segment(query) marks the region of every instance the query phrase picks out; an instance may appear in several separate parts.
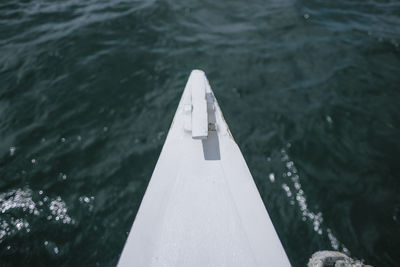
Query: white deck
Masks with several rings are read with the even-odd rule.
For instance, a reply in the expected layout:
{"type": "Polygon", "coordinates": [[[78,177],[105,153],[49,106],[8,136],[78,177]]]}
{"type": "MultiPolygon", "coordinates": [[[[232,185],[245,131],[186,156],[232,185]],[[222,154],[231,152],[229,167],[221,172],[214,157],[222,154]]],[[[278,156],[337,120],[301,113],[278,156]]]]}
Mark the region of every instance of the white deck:
{"type": "Polygon", "coordinates": [[[291,266],[273,226],[242,155],[223,118],[221,111],[203,72],[196,70],[191,73],[163,148],[118,264],[119,267],[136,266],[267,266],[273,267],[291,266]],[[205,86],[205,102],[203,102],[202,82],[205,86]],[[208,124],[208,132],[204,130],[205,119],[208,124]]]}

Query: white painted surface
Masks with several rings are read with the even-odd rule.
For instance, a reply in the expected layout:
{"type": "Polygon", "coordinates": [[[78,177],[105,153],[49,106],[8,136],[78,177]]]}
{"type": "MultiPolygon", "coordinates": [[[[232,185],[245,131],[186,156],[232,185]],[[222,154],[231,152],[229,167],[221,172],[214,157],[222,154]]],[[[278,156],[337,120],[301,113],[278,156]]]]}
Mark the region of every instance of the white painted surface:
{"type": "Polygon", "coordinates": [[[191,118],[192,126],[192,139],[206,139],[208,135],[208,118],[206,96],[206,81],[205,76],[203,72],[198,70],[193,70],[188,80],[185,91],[188,91],[188,93],[191,93],[192,113],[192,120],[191,118]]]}
{"type": "MultiPolygon", "coordinates": [[[[163,148],[118,264],[119,267],[136,266],[291,266],[277,235],[241,153],[231,135],[203,71],[194,70],[191,75],[185,89],[163,148]],[[202,140],[192,138],[195,123],[203,123],[195,117],[191,117],[192,133],[188,127],[188,112],[194,112],[189,108],[193,101],[193,94],[191,90],[193,81],[205,84],[205,94],[207,118],[207,128],[216,129],[207,132],[206,138],[202,140]]],[[[202,98],[202,93],[198,91],[196,97],[202,98]]]]}

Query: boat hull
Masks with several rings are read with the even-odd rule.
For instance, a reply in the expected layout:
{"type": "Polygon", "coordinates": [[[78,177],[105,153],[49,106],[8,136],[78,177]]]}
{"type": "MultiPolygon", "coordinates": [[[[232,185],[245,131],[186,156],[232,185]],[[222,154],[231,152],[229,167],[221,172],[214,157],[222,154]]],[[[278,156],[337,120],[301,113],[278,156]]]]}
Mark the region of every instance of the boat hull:
{"type": "Polygon", "coordinates": [[[164,145],[119,261],[118,267],[133,266],[291,266],[259,194],[247,165],[231,134],[206,77],[202,71],[194,70],[189,78],[164,145]],[[205,85],[206,114],[193,115],[195,110],[204,113],[204,104],[201,100],[197,110],[195,101],[202,97],[202,88],[195,87],[203,81],[205,85]],[[204,133],[204,116],[206,116],[208,132],[204,133]]]}

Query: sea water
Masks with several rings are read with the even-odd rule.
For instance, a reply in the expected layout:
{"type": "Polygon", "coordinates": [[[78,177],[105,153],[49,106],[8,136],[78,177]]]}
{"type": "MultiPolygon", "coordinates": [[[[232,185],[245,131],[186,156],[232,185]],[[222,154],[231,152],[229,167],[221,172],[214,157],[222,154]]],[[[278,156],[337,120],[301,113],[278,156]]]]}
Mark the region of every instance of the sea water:
{"type": "Polygon", "coordinates": [[[293,266],[304,266],[313,252],[320,250],[337,250],[376,266],[395,266],[400,264],[400,163],[400,1],[382,0],[254,0],[248,1],[130,0],[1,0],[0,9],[0,266],[115,266],[121,252],[160,152],[186,81],[192,69],[199,68],[206,72],[232,133],[241,149],[284,247],[293,266]]]}

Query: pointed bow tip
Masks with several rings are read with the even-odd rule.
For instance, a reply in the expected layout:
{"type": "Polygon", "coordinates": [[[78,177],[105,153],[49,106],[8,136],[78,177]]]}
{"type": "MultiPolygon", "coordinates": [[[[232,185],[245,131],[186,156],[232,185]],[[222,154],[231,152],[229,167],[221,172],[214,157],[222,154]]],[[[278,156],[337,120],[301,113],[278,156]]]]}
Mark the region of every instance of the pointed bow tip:
{"type": "Polygon", "coordinates": [[[193,69],[191,72],[191,74],[195,74],[200,75],[198,74],[202,75],[205,75],[205,72],[203,70],[197,69],[193,69]]]}

